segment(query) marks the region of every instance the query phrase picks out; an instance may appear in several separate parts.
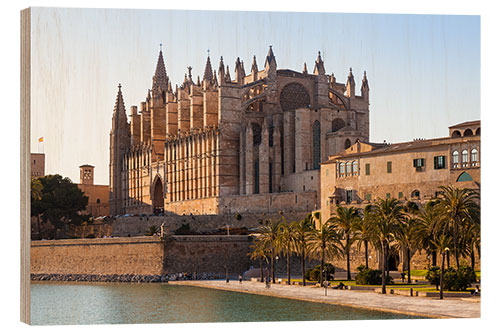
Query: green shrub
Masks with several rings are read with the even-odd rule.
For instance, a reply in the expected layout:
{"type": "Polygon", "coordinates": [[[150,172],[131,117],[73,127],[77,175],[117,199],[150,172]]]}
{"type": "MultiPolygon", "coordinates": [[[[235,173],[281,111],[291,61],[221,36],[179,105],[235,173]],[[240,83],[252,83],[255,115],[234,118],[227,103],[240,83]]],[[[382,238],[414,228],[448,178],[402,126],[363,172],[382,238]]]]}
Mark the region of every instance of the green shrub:
{"type": "Polygon", "coordinates": [[[243,219],[242,218],[241,214],[237,213],[235,215],[235,219],[239,221],[239,220],[243,219]]]}
{"type": "MultiPolygon", "coordinates": [[[[358,274],[357,274],[355,279],[357,284],[364,285],[378,285],[382,284],[382,272],[379,270],[370,269],[363,265],[362,265],[357,268],[358,274]]],[[[391,276],[386,276],[386,284],[392,284],[393,280],[391,276]]]]}
{"type": "Polygon", "coordinates": [[[189,223],[185,224],[182,224],[181,227],[180,227],[174,231],[174,234],[177,235],[188,235],[192,233],[190,228],[189,223]]]}
{"type": "Polygon", "coordinates": [[[437,290],[439,289],[440,281],[440,268],[437,266],[432,266],[428,271],[426,275],[426,279],[431,285],[435,285],[437,290]]]}
{"type": "Polygon", "coordinates": [[[84,237],[86,238],[96,238],[95,234],[91,233],[93,234],[89,234],[84,237]]]}
{"type": "MultiPolygon", "coordinates": [[[[321,265],[318,265],[314,268],[310,269],[306,271],[305,276],[307,280],[312,281],[320,281],[321,267],[321,265]]],[[[335,267],[331,264],[327,263],[328,264],[324,264],[324,269],[326,270],[326,276],[327,280],[331,281],[334,280],[335,267]]],[[[324,275],[325,273],[323,273],[323,277],[324,275]]]]}
{"type": "Polygon", "coordinates": [[[443,289],[453,291],[465,291],[469,287],[470,287],[473,282],[476,282],[476,277],[471,267],[467,266],[461,266],[458,270],[451,268],[445,271],[443,278],[443,289]]]}
{"type": "Polygon", "coordinates": [[[152,225],[152,227],[151,225],[147,231],[146,231],[145,235],[148,236],[152,236],[158,233],[159,233],[160,230],[159,230],[158,226],[156,226],[152,225]]]}

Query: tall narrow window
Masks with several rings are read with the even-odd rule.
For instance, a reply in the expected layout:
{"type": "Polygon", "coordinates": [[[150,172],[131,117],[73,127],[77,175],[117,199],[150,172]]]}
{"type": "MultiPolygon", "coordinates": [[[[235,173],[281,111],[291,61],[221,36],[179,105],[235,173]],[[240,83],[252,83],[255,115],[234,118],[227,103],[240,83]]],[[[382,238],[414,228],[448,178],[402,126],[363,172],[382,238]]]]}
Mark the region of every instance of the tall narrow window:
{"type": "Polygon", "coordinates": [[[445,169],[445,156],[435,156],[434,159],[434,169],[445,169]]]}
{"type": "Polygon", "coordinates": [[[468,152],[467,150],[463,150],[462,153],[462,167],[467,167],[468,165],[469,160],[468,159],[468,152]]]}
{"type": "Polygon", "coordinates": [[[344,148],[347,149],[350,147],[351,147],[351,141],[348,139],[346,139],[344,144],[344,148]]]}
{"type": "Polygon", "coordinates": [[[387,173],[392,173],[392,161],[388,161],[387,164],[387,173]]]}
{"type": "Polygon", "coordinates": [[[347,162],[346,165],[346,175],[349,176],[351,175],[352,171],[351,167],[351,163],[349,162],[347,162]]]}
{"type": "Polygon", "coordinates": [[[273,182],[272,184],[273,176],[273,167],[272,163],[269,163],[269,193],[272,193],[273,191],[273,182]]]}
{"type": "Polygon", "coordinates": [[[457,151],[453,151],[452,155],[453,161],[453,168],[458,168],[459,166],[459,152],[457,151]]]}
{"type": "Polygon", "coordinates": [[[367,163],[365,165],[365,175],[370,175],[370,165],[371,164],[367,163]]]}
{"type": "Polygon", "coordinates": [[[475,148],[474,147],[471,151],[471,167],[472,165],[474,167],[478,165],[478,150],[475,148]]]}
{"type": "Polygon", "coordinates": [[[354,161],[352,164],[353,171],[353,175],[357,176],[358,174],[358,165],[357,161],[354,161]]]}
{"type": "Polygon", "coordinates": [[[320,124],[318,120],[316,120],[313,125],[313,169],[319,169],[319,165],[321,158],[321,140],[320,135],[321,133],[320,124]]]}
{"type": "Polygon", "coordinates": [[[256,161],[254,164],[254,192],[255,194],[259,194],[259,174],[260,174],[259,169],[259,161],[256,161]]]}

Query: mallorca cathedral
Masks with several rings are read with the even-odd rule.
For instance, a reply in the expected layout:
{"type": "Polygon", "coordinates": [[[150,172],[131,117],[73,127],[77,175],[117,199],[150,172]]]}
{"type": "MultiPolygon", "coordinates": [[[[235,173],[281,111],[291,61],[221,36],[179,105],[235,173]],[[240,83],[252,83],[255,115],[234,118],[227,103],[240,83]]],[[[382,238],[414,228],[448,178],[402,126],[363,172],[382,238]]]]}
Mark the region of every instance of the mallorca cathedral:
{"type": "Polygon", "coordinates": [[[355,78],[350,70],[345,84],[338,82],[333,74],[326,74],[324,63],[319,52],[312,73],[308,72],[306,64],[301,72],[288,69],[279,69],[271,46],[260,71],[255,55],[248,75],[241,60],[236,58],[234,77],[221,58],[217,71],[213,70],[210,57],[207,59],[202,79],[193,80],[190,66],[182,84],[173,88],[165,67],[163,55],[160,50],[152,85],[140,107],[132,106],[127,116],[122,92],[119,84],[112,120],[110,138],[110,214],[115,215],[160,212],[179,214],[233,214],[241,212],[270,213],[301,208],[306,212],[320,207],[320,164],[357,141],[369,142],[369,87],[365,72],[361,85],[361,95],[356,95],[355,78]]]}

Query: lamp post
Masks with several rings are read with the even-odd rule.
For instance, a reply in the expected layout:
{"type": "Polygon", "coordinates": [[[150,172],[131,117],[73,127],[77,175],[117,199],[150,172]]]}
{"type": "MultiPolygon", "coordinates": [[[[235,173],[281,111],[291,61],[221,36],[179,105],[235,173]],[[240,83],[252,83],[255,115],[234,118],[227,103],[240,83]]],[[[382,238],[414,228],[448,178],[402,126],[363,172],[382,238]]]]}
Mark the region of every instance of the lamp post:
{"type": "MultiPolygon", "coordinates": [[[[276,262],[276,268],[275,266],[276,273],[278,269],[277,269],[279,257],[277,254],[275,258],[276,262]]],[[[276,283],[274,279],[274,275],[273,278],[273,283],[276,283]]]]}
{"type": "Polygon", "coordinates": [[[226,276],[226,283],[229,283],[228,270],[228,268],[226,264],[224,267],[225,268],[226,276]]]}

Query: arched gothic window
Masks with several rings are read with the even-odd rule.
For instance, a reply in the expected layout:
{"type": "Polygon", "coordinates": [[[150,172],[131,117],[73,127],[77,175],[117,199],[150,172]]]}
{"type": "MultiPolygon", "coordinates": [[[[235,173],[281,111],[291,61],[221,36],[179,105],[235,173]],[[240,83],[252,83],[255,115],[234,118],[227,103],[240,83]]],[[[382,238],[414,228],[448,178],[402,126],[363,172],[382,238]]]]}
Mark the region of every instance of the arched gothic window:
{"type": "Polygon", "coordinates": [[[255,146],[259,146],[261,143],[262,137],[261,139],[261,134],[262,130],[260,125],[256,123],[252,123],[253,141],[253,145],[255,146]]]}
{"type": "Polygon", "coordinates": [[[358,173],[358,165],[357,161],[355,161],[352,163],[353,175],[357,175],[358,173]]]}
{"type": "Polygon", "coordinates": [[[477,166],[478,162],[478,150],[475,148],[474,147],[471,151],[471,166],[477,166]]]}
{"type": "Polygon", "coordinates": [[[351,167],[351,163],[349,162],[347,162],[346,165],[346,172],[347,176],[351,175],[352,171],[351,167]]]}
{"type": "Polygon", "coordinates": [[[340,175],[340,177],[346,176],[345,175],[345,165],[344,163],[340,163],[339,171],[340,175]]]}
{"type": "Polygon", "coordinates": [[[345,140],[344,148],[347,149],[351,146],[351,141],[348,139],[345,140]]]}
{"type": "Polygon", "coordinates": [[[457,179],[457,182],[471,181],[473,180],[471,176],[467,172],[463,172],[457,179]]]}
{"type": "Polygon", "coordinates": [[[321,139],[320,135],[321,133],[320,124],[318,120],[316,120],[313,125],[313,169],[319,169],[319,164],[321,161],[321,139]]]}
{"type": "Polygon", "coordinates": [[[467,150],[463,150],[462,153],[462,167],[467,167],[468,165],[469,160],[468,159],[468,152],[467,150]]]}
{"type": "Polygon", "coordinates": [[[453,151],[452,155],[453,161],[453,168],[458,168],[459,164],[459,155],[458,151],[453,151]]]}

